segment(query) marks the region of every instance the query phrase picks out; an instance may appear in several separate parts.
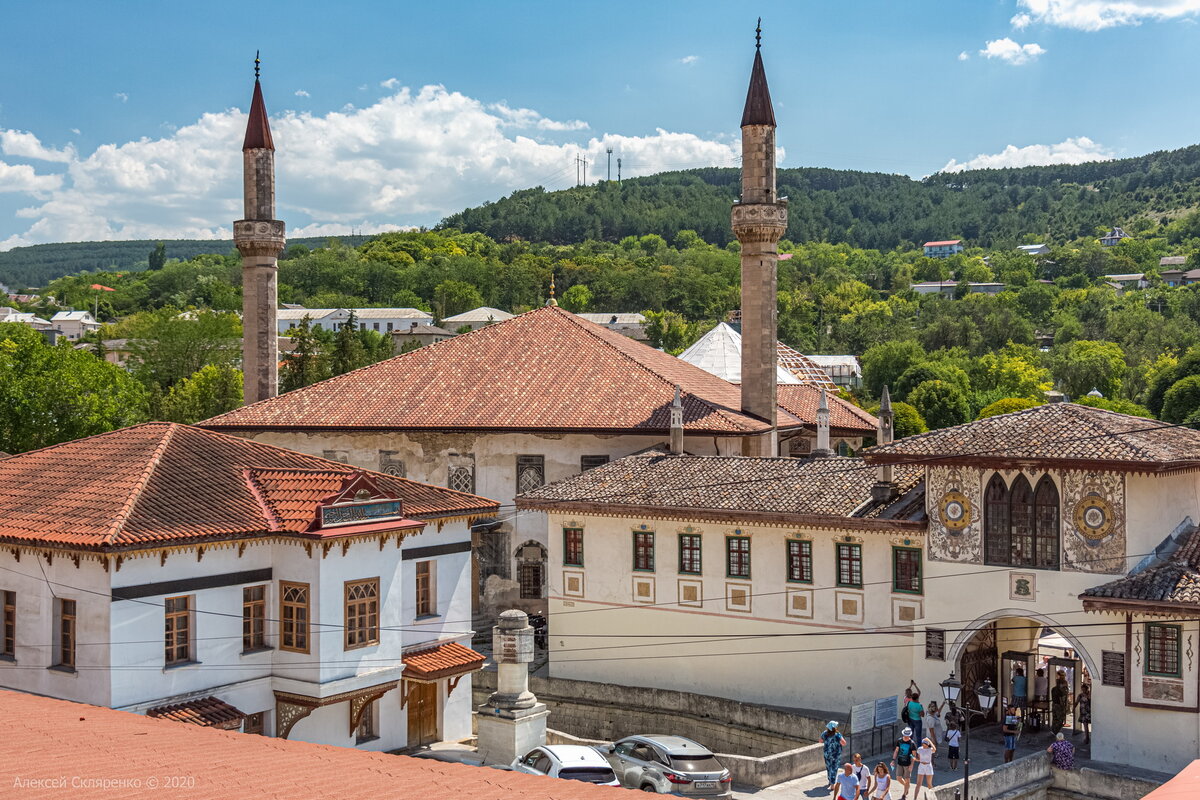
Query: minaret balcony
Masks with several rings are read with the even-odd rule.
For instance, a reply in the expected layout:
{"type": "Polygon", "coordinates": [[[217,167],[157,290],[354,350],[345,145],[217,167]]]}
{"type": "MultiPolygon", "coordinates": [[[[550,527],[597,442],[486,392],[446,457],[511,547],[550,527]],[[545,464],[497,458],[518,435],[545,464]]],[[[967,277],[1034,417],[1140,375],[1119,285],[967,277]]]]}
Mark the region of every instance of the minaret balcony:
{"type": "Polygon", "coordinates": [[[235,245],[243,256],[277,256],[286,245],[285,230],[285,222],[278,220],[239,220],[234,222],[233,227],[235,245]]]}
{"type": "Polygon", "coordinates": [[[734,233],[740,241],[776,242],[783,237],[787,227],[788,214],[786,201],[772,203],[737,203],[732,206],[731,223],[734,233]]]}

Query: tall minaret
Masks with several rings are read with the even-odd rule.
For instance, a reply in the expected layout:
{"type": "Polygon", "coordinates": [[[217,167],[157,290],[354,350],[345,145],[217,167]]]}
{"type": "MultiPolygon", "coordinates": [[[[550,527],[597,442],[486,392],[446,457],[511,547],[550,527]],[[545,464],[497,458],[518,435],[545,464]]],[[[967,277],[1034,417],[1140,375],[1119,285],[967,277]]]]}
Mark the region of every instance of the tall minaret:
{"type": "Polygon", "coordinates": [[[732,229],[741,244],[741,308],[742,312],[741,411],[770,423],[770,434],[742,440],[744,455],[777,456],[777,324],[776,291],[777,244],[787,228],[787,207],[776,196],[775,135],[776,124],[761,55],[761,23],[756,29],[756,51],[742,121],[742,196],[732,209],[732,229]]]}
{"type": "Polygon", "coordinates": [[[274,148],[259,78],[260,61],[256,53],[255,66],[255,83],[243,149],[244,187],[244,219],[234,222],[234,241],[243,259],[243,348],[244,400],[249,404],[278,394],[277,259],[285,244],[285,225],[275,218],[274,148]]]}

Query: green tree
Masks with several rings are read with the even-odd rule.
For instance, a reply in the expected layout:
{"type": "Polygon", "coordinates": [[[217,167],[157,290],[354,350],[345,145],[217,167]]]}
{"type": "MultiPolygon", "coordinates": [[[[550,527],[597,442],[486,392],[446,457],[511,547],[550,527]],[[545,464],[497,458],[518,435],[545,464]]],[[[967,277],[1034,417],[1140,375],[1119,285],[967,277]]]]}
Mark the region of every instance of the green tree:
{"type": "Polygon", "coordinates": [[[690,323],[676,312],[659,312],[648,310],[643,313],[647,317],[646,334],[651,346],[676,355],[684,350],[698,339],[703,334],[698,323],[690,323]]]}
{"type": "Polygon", "coordinates": [[[437,316],[439,320],[459,314],[485,305],[484,298],[473,284],[458,280],[445,280],[436,286],[433,292],[433,305],[437,316]]]}
{"type": "Polygon", "coordinates": [[[330,355],[330,370],[332,375],[340,375],[366,365],[366,352],[361,339],[356,313],[351,310],[347,319],[338,329],[334,336],[334,340],[330,355]]]}
{"type": "Polygon", "coordinates": [[[897,380],[906,370],[926,360],[927,354],[919,343],[909,340],[900,340],[881,343],[866,350],[861,357],[864,387],[873,397],[880,397],[884,385],[889,386],[894,392],[897,388],[897,380]]]}
{"type": "Polygon", "coordinates": [[[330,376],[329,361],[323,349],[320,339],[311,327],[311,319],[306,315],[297,326],[290,329],[287,333],[291,340],[292,350],[283,356],[280,374],[280,386],[282,393],[313,384],[330,376]]]}
{"type": "Polygon", "coordinates": [[[593,294],[585,284],[577,284],[567,289],[563,294],[561,300],[561,304],[563,308],[574,313],[579,313],[586,312],[591,306],[593,299],[593,294]]]}
{"type": "Polygon", "coordinates": [[[165,243],[160,241],[156,245],[154,249],[148,256],[148,271],[154,271],[161,270],[166,262],[166,250],[165,243]]]}
{"type": "Polygon", "coordinates": [[[902,402],[893,402],[894,426],[894,436],[899,438],[925,432],[929,430],[927,423],[916,408],[908,403],[902,402]]]}
{"type": "Polygon", "coordinates": [[[1010,413],[1023,410],[1041,405],[1038,401],[1025,397],[1008,397],[994,402],[984,407],[977,416],[978,419],[1010,413]]]}
{"type": "Polygon", "coordinates": [[[162,402],[162,418],[170,421],[192,424],[240,407],[243,401],[243,376],[241,370],[227,366],[207,365],[193,375],[176,384],[162,402]]]}
{"type": "Polygon", "coordinates": [[[1153,419],[1153,415],[1148,409],[1129,400],[1119,399],[1098,398],[1089,396],[1085,396],[1075,400],[1078,404],[1107,410],[1129,415],[1153,419]]]}
{"type": "Polygon", "coordinates": [[[143,386],[159,385],[165,393],[177,383],[197,372],[206,365],[233,366],[241,357],[241,322],[235,314],[201,310],[182,313],[172,306],[136,314],[112,327],[111,338],[128,338],[130,354],[127,366],[143,386]]]}
{"type": "Polygon", "coordinates": [[[1123,351],[1118,344],[1111,342],[1087,340],[1077,340],[1060,349],[1053,361],[1053,373],[1063,391],[1071,398],[1083,397],[1094,388],[1107,397],[1119,396],[1126,367],[1123,351]]]}
{"type": "Polygon", "coordinates": [[[970,407],[963,391],[954,383],[941,380],[927,380],[912,390],[908,397],[908,401],[920,414],[931,428],[936,429],[964,423],[970,419],[970,407]]]}
{"type": "MultiPolygon", "coordinates": [[[[896,396],[913,403],[909,396],[916,387],[927,381],[942,381],[956,386],[964,396],[971,390],[970,379],[962,369],[954,365],[939,361],[927,361],[908,368],[896,381],[894,389],[896,396]]],[[[926,420],[933,424],[926,414],[926,420]]]]}
{"type": "Polygon", "coordinates": [[[0,448],[9,452],[21,452],[100,433],[144,421],[147,414],[147,393],[124,369],[97,358],[88,350],[76,350],[67,342],[57,346],[48,346],[41,334],[21,323],[2,323],[0,327],[0,448]]]}
{"type": "Polygon", "coordinates": [[[1200,407],[1200,375],[1191,375],[1181,379],[1172,385],[1165,395],[1161,416],[1164,421],[1175,423],[1182,423],[1200,407]]]}

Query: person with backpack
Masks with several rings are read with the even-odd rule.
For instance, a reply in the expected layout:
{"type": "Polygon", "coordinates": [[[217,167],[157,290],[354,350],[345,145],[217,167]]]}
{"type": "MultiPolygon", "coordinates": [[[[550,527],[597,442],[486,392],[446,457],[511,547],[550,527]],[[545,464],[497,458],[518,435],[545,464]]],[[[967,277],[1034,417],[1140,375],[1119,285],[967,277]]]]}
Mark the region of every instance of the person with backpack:
{"type": "Polygon", "coordinates": [[[960,745],[962,733],[956,720],[949,720],[947,723],[947,728],[945,737],[948,747],[947,751],[951,770],[956,770],[960,756],[960,745]]]}
{"type": "Polygon", "coordinates": [[[912,728],[907,727],[902,730],[902,735],[894,748],[891,765],[896,771],[896,777],[904,783],[904,798],[907,798],[911,778],[914,756],[918,746],[916,741],[912,738],[913,732],[912,728]]]}

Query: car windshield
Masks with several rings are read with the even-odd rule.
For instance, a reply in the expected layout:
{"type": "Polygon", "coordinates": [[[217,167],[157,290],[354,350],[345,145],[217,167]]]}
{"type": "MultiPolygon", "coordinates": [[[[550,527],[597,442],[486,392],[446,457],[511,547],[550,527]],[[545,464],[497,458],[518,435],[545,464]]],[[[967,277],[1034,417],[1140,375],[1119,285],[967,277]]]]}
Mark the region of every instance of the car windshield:
{"type": "Polygon", "coordinates": [[[563,779],[580,781],[592,783],[608,783],[615,780],[615,775],[612,769],[603,767],[565,767],[560,770],[558,777],[563,779]]]}
{"type": "Polygon", "coordinates": [[[724,768],[713,755],[703,756],[674,756],[670,757],[671,767],[680,772],[686,773],[721,772],[724,768]]]}

